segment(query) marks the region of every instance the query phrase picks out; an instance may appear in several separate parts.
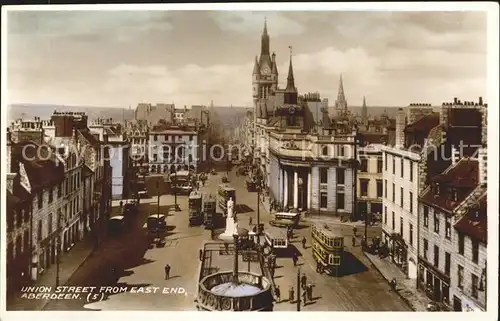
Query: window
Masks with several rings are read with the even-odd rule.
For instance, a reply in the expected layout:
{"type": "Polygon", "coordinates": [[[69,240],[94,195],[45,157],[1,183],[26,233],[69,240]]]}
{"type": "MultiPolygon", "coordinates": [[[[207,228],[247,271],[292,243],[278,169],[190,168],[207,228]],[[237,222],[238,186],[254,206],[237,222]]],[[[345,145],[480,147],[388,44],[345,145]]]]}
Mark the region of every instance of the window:
{"type": "Polygon", "coordinates": [[[477,264],[478,263],[479,253],[479,244],[476,240],[472,240],[472,261],[477,264]]]}
{"type": "Polygon", "coordinates": [[[341,210],[345,209],[345,194],[343,193],[337,193],[337,207],[338,211],[339,209],[341,210]]]}
{"type": "Polygon", "coordinates": [[[439,214],[435,209],[434,214],[434,231],[435,233],[439,233],[439,214]]]}
{"type": "Polygon", "coordinates": [[[436,245],[434,245],[434,265],[437,269],[439,266],[439,247],[436,245]]]}
{"type": "Polygon", "coordinates": [[[190,141],[193,141],[193,135],[190,135],[189,138],[190,141]]]}
{"type": "Polygon", "coordinates": [[[409,164],[410,166],[409,171],[410,177],[409,179],[411,183],[413,180],[413,163],[410,159],[409,164]]]}
{"type": "Polygon", "coordinates": [[[340,146],[339,147],[339,156],[345,156],[344,153],[344,146],[342,145],[340,146]]]}
{"type": "Polygon", "coordinates": [[[401,158],[400,165],[400,174],[403,179],[404,176],[404,160],[405,159],[401,158]]]}
{"type": "Polygon", "coordinates": [[[385,184],[384,182],[384,197],[387,198],[387,180],[384,180],[385,184]]]}
{"type": "Polygon", "coordinates": [[[445,222],[445,235],[446,239],[450,240],[451,238],[451,218],[447,216],[446,215],[445,222]]]}
{"type": "Polygon", "coordinates": [[[362,179],[361,181],[360,179],[361,192],[361,196],[368,196],[368,185],[369,181],[364,179],[362,179]]]}
{"type": "Polygon", "coordinates": [[[402,186],[400,189],[400,205],[403,209],[404,199],[404,190],[402,186]]]}
{"type": "Polygon", "coordinates": [[[154,141],[157,141],[158,140],[158,136],[156,135],[154,135],[153,138],[154,141]]]}
{"type": "Polygon", "coordinates": [[[43,190],[39,192],[38,193],[37,199],[38,205],[38,209],[41,209],[43,206],[43,190]]]}
{"type": "Polygon", "coordinates": [[[326,209],[327,207],[327,193],[325,192],[321,192],[320,204],[320,208],[326,209]]]}
{"type": "Polygon", "coordinates": [[[395,168],[396,164],[396,161],[394,156],[392,156],[392,166],[394,176],[396,173],[396,166],[395,168]]]}
{"type": "Polygon", "coordinates": [[[458,287],[461,289],[463,289],[463,273],[464,269],[463,266],[459,265],[458,264],[457,275],[457,279],[458,287]]]}
{"type": "Polygon", "coordinates": [[[43,220],[39,219],[37,225],[37,242],[40,242],[43,238],[42,221],[43,220]]]}
{"type": "Polygon", "coordinates": [[[382,173],[383,165],[383,161],[380,159],[378,159],[377,162],[377,173],[382,173]]]}
{"type": "Polygon", "coordinates": [[[409,192],[409,209],[410,213],[413,213],[413,193],[411,192],[409,192]]]}
{"type": "Polygon", "coordinates": [[[382,195],[383,188],[383,184],[382,180],[378,180],[376,181],[377,187],[377,198],[381,198],[383,194],[382,195]]]}
{"type": "Polygon", "coordinates": [[[393,182],[392,187],[392,200],[395,204],[395,185],[393,182]]]}
{"type": "Polygon", "coordinates": [[[423,220],[424,227],[428,227],[429,215],[429,210],[428,206],[423,205],[425,206],[423,206],[424,218],[424,222],[423,220]]]}
{"type": "Polygon", "coordinates": [[[413,226],[410,222],[409,227],[409,241],[410,245],[413,245],[413,226]]]}
{"type": "Polygon", "coordinates": [[[327,146],[323,146],[322,149],[322,155],[324,156],[328,156],[328,148],[327,146]]]}
{"type": "Polygon", "coordinates": [[[388,168],[388,158],[387,153],[384,153],[385,161],[385,169],[387,172],[388,168]]]}
{"type": "Polygon", "coordinates": [[[158,155],[157,154],[153,154],[153,161],[156,162],[158,161],[158,155]]]}
{"type": "Polygon", "coordinates": [[[59,183],[58,186],[57,191],[58,189],[57,193],[57,197],[60,198],[62,195],[62,183],[59,183]]]}
{"type": "Polygon", "coordinates": [[[404,222],[403,221],[403,217],[400,217],[400,234],[402,238],[403,236],[403,226],[404,222]]]}
{"type": "Polygon", "coordinates": [[[387,226],[387,208],[388,207],[384,206],[384,222],[387,226]]]}
{"type": "Polygon", "coordinates": [[[52,222],[53,216],[52,218],[52,213],[49,213],[47,223],[48,227],[47,231],[48,229],[48,235],[50,235],[51,234],[53,229],[52,226],[52,222]]]}
{"type": "Polygon", "coordinates": [[[445,274],[449,276],[450,275],[451,265],[451,257],[450,253],[446,252],[445,253],[445,274]]]}
{"type": "Polygon", "coordinates": [[[320,168],[320,183],[325,184],[328,182],[328,168],[320,168]]]}
{"type": "Polygon", "coordinates": [[[337,184],[342,185],[346,184],[345,183],[345,169],[343,168],[337,168],[336,170],[337,180],[337,184]]]}
{"type": "Polygon", "coordinates": [[[423,246],[423,256],[425,260],[427,260],[428,244],[427,238],[426,240],[424,237],[423,243],[424,241],[423,246]]]}
{"type": "Polygon", "coordinates": [[[361,159],[361,164],[360,171],[363,172],[368,172],[368,160],[366,158],[362,158],[364,159],[361,159]]]}
{"type": "Polygon", "coordinates": [[[395,213],[396,212],[392,211],[392,230],[395,230],[395,213]]]}
{"type": "Polygon", "coordinates": [[[477,299],[478,297],[478,285],[479,279],[478,281],[478,276],[472,273],[471,276],[472,283],[471,286],[471,291],[472,297],[477,299]]]}
{"type": "Polygon", "coordinates": [[[460,233],[458,235],[458,250],[459,254],[464,255],[464,235],[460,233]]]}
{"type": "Polygon", "coordinates": [[[164,140],[167,141],[168,141],[168,135],[164,135],[164,140]]]}

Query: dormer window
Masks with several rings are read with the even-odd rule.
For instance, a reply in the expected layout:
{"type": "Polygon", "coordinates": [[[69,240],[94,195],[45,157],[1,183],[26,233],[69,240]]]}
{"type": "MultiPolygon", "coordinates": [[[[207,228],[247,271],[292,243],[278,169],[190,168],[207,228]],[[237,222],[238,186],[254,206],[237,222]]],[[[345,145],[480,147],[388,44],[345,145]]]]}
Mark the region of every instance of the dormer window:
{"type": "Polygon", "coordinates": [[[434,186],[434,194],[436,195],[440,195],[440,187],[439,183],[436,183],[434,186]]]}

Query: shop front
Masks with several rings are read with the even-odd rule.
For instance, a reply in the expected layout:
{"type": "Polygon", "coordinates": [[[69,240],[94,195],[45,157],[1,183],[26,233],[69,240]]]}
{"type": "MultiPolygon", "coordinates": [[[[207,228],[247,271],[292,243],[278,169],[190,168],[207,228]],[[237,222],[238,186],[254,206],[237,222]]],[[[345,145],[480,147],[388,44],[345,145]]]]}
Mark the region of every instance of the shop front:
{"type": "Polygon", "coordinates": [[[450,299],[450,277],[446,275],[433,266],[423,259],[424,258],[419,257],[419,264],[418,268],[419,280],[419,288],[425,293],[428,298],[437,303],[439,303],[441,310],[447,311],[451,310],[450,299]]]}

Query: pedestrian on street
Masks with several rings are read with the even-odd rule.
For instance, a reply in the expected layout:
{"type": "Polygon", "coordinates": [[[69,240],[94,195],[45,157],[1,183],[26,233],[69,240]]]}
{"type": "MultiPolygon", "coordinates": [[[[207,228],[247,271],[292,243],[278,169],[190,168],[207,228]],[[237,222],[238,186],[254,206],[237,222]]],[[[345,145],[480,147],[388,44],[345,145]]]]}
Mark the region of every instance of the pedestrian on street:
{"type": "Polygon", "coordinates": [[[289,302],[292,303],[293,303],[294,299],[294,289],[292,285],[289,290],[289,302]]]}
{"type": "Polygon", "coordinates": [[[307,278],[305,274],[303,274],[301,278],[301,286],[305,291],[305,289],[307,282],[307,278]]]}
{"type": "Polygon", "coordinates": [[[252,218],[250,215],[249,220],[249,224],[251,227],[252,223],[252,218]]]}
{"type": "Polygon", "coordinates": [[[396,291],[396,284],[397,286],[396,281],[396,279],[394,278],[390,281],[390,285],[392,289],[392,290],[396,291]]]}
{"type": "Polygon", "coordinates": [[[312,284],[308,284],[306,288],[307,296],[309,301],[312,301],[312,288],[313,288],[312,284]]]}
{"type": "Polygon", "coordinates": [[[202,261],[203,259],[203,251],[201,248],[199,251],[199,260],[202,261]]]}
{"type": "Polygon", "coordinates": [[[123,201],[120,201],[119,205],[121,209],[123,206],[123,201]]]}
{"type": "Polygon", "coordinates": [[[356,238],[354,235],[352,238],[352,246],[355,247],[356,245],[356,238]]]}
{"type": "Polygon", "coordinates": [[[170,270],[171,268],[169,264],[166,264],[164,270],[165,268],[165,280],[168,280],[169,278],[170,270]]]}
{"type": "Polygon", "coordinates": [[[292,259],[293,261],[294,266],[298,266],[297,265],[298,258],[296,253],[293,253],[292,259]]]}
{"type": "Polygon", "coordinates": [[[304,306],[307,305],[307,292],[305,291],[302,292],[302,297],[304,306]]]}
{"type": "Polygon", "coordinates": [[[305,250],[306,248],[306,240],[305,235],[302,240],[302,245],[305,250]]]}
{"type": "Polygon", "coordinates": [[[276,299],[277,297],[277,302],[278,304],[281,300],[281,296],[280,289],[278,285],[276,285],[275,291],[276,299]]]}

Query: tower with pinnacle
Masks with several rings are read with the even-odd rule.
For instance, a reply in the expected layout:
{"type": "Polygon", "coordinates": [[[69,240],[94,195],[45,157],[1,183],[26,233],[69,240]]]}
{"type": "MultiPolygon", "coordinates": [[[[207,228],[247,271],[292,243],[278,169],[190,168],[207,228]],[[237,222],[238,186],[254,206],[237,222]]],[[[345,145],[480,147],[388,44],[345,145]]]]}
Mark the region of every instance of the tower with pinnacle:
{"type": "Polygon", "coordinates": [[[363,97],[363,103],[361,113],[361,118],[363,123],[366,123],[368,119],[368,112],[367,108],[366,101],[365,97],[363,97]]]}
{"type": "Polygon", "coordinates": [[[265,119],[268,117],[267,112],[267,100],[277,88],[278,80],[278,71],[276,63],[276,56],[274,52],[270,54],[270,39],[267,28],[267,21],[265,21],[263,32],[261,38],[261,50],[260,57],[256,56],[255,59],[252,75],[253,94],[254,112],[254,119],[265,119]]]}
{"type": "Polygon", "coordinates": [[[344,116],[348,114],[347,103],[345,96],[343,85],[342,73],[341,75],[340,73],[339,90],[338,88],[337,98],[335,102],[335,109],[337,113],[338,117],[339,116],[343,115],[344,116]]]}

